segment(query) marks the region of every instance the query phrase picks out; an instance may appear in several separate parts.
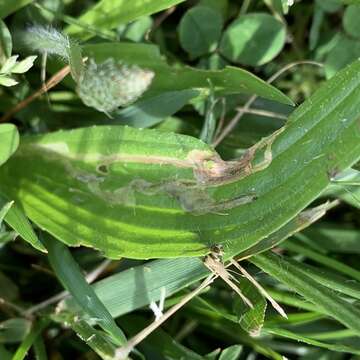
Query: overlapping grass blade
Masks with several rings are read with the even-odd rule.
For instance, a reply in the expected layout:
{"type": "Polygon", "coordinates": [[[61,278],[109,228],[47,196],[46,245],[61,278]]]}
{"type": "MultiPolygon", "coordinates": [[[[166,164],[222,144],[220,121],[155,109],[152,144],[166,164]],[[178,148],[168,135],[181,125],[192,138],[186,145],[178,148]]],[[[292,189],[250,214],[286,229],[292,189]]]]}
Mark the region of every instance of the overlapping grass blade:
{"type": "Polygon", "coordinates": [[[44,236],[43,241],[48,251],[48,256],[50,263],[58,278],[66,289],[73,297],[81,308],[84,313],[89,314],[93,321],[94,321],[105,331],[109,334],[117,345],[121,345],[126,342],[126,338],[122,331],[117,325],[108,311],[102,302],[98,297],[92,288],[87,282],[78,265],[73,258],[70,252],[66,246],[57,240],[44,236]]]}

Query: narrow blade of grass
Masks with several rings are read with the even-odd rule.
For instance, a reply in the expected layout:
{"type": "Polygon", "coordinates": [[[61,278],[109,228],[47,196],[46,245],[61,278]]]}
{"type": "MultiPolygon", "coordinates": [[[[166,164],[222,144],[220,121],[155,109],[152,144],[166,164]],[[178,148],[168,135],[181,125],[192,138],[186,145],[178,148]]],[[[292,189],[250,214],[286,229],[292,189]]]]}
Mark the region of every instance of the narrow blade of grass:
{"type": "MultiPolygon", "coordinates": [[[[14,230],[26,241],[34,247],[42,252],[46,252],[46,250],[39,240],[30,223],[28,219],[24,213],[18,205],[15,202],[8,210],[4,218],[5,222],[14,230]]],[[[0,206],[5,204],[9,201],[5,197],[0,194],[0,206]]]]}
{"type": "Polygon", "coordinates": [[[12,359],[13,360],[21,360],[25,359],[30,348],[34,343],[37,338],[41,333],[48,325],[50,321],[48,320],[50,319],[43,318],[33,326],[32,330],[25,338],[18,348],[12,359]]]}
{"type": "Polygon", "coordinates": [[[48,360],[48,358],[45,346],[43,339],[41,335],[39,335],[36,339],[33,346],[36,360],[48,360]]]}
{"type": "Polygon", "coordinates": [[[311,276],[310,273],[306,274],[298,269],[302,264],[287,258],[276,255],[272,253],[264,253],[266,254],[256,255],[249,260],[251,262],[281,282],[285,284],[291,289],[302,295],[307,300],[316,305],[330,316],[336,319],[347,327],[356,331],[360,334],[360,310],[341,298],[333,291],[315,281],[311,276]]]}
{"type": "Polygon", "coordinates": [[[96,330],[85,321],[81,319],[75,319],[74,317],[70,320],[70,324],[72,328],[84,342],[100,356],[104,360],[114,360],[114,356],[116,348],[113,344],[111,344],[105,336],[101,332],[96,330]]]}
{"type": "Polygon", "coordinates": [[[298,296],[294,294],[288,293],[288,292],[271,289],[272,290],[268,289],[268,291],[273,298],[277,301],[285,305],[293,307],[297,309],[298,310],[306,310],[318,313],[324,314],[324,311],[315,305],[309,302],[302,299],[298,296]]]}
{"type": "Polygon", "coordinates": [[[121,345],[126,342],[126,338],[122,331],[115,322],[107,309],[98,297],[92,288],[87,282],[78,264],[76,263],[67,247],[60,242],[52,238],[44,236],[42,240],[48,251],[48,255],[49,261],[57,277],[61,282],[66,290],[68,290],[83,311],[91,316],[99,325],[99,326],[111,336],[117,345],[121,345]]]}
{"type": "Polygon", "coordinates": [[[356,299],[360,299],[360,283],[347,278],[341,276],[336,273],[330,272],[320,268],[306,264],[302,264],[301,268],[298,269],[311,277],[320,284],[334,290],[354,298],[356,299]]]}
{"type": "Polygon", "coordinates": [[[301,254],[314,261],[321,264],[333,269],[339,272],[349,276],[359,281],[360,281],[360,272],[353,268],[341,262],[331,258],[328,256],[320,254],[317,252],[302,245],[298,241],[296,244],[293,240],[289,240],[280,245],[285,249],[301,254]]]}
{"type": "Polygon", "coordinates": [[[317,340],[298,334],[297,334],[285,329],[275,328],[268,328],[263,330],[264,332],[270,334],[283,337],[301,342],[314,346],[327,349],[333,351],[340,352],[344,352],[353,354],[360,355],[360,350],[353,347],[341,344],[334,344],[321,342],[317,340]]]}

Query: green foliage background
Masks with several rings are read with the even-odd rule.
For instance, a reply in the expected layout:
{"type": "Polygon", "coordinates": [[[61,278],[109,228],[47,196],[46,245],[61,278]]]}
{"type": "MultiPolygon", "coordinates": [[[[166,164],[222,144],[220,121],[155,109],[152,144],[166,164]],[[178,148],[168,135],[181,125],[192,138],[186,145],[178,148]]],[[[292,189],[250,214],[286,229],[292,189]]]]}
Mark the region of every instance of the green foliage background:
{"type": "Polygon", "coordinates": [[[219,359],[357,359],[360,355],[360,288],[359,175],[360,142],[360,52],[359,1],[319,0],[198,0],[106,0],[94,1],[50,0],[0,1],[0,234],[0,359],[219,359]],[[149,332],[139,344],[133,339],[150,324],[157,325],[154,316],[180,304],[210,273],[209,258],[225,273],[200,292],[157,329],[149,332]],[[249,300],[247,305],[229,285],[229,281],[249,300]],[[276,302],[286,311],[287,319],[276,313],[276,302]],[[245,272],[232,266],[238,260],[245,272]]]}

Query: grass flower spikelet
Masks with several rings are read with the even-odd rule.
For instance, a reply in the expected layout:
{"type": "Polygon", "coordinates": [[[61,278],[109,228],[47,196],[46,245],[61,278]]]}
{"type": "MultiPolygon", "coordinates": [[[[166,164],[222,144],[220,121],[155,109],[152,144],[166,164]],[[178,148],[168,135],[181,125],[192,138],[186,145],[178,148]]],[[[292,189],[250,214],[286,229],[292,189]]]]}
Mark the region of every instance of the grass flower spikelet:
{"type": "Polygon", "coordinates": [[[69,58],[69,50],[71,46],[71,42],[70,38],[54,28],[50,27],[38,26],[34,25],[34,26],[29,27],[23,35],[24,37],[24,41],[28,47],[41,53],[46,53],[51,55],[55,55],[59,56],[68,62],[69,58]]]}
{"type": "Polygon", "coordinates": [[[149,87],[154,76],[153,72],[149,70],[143,69],[135,65],[128,65],[115,62],[114,59],[109,59],[98,65],[94,60],[90,59],[79,81],[77,90],[80,97],[85,104],[105,113],[110,113],[119,107],[127,105],[138,99],[149,87]]]}

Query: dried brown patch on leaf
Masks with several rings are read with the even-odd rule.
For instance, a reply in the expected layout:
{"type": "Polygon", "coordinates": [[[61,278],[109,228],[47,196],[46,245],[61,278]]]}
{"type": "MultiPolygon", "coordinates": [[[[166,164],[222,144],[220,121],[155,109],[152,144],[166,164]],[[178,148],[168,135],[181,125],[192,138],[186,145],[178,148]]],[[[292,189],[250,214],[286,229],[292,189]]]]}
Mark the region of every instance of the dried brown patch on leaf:
{"type": "Polygon", "coordinates": [[[269,136],[261,140],[256,144],[249,148],[240,159],[231,161],[225,161],[221,159],[219,155],[212,153],[208,153],[195,150],[189,153],[188,160],[193,163],[194,169],[194,175],[196,179],[200,184],[209,185],[219,185],[239,180],[257,172],[265,169],[269,166],[273,158],[272,149],[272,145],[278,135],[282,133],[285,129],[284,126],[269,136]],[[258,151],[265,148],[262,160],[254,165],[253,162],[258,151]]]}

